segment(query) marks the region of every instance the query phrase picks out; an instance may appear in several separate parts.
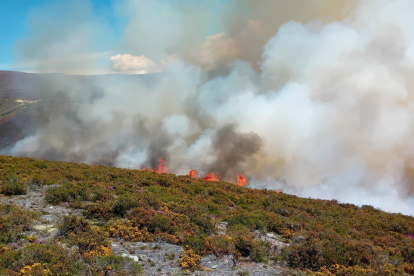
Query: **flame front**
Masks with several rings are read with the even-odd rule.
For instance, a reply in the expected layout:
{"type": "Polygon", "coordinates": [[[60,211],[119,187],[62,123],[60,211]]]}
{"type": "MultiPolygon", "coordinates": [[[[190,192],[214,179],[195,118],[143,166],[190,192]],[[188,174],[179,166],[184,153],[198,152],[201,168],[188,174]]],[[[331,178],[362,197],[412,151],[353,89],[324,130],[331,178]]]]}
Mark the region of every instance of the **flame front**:
{"type": "Polygon", "coordinates": [[[237,185],[241,186],[245,186],[249,183],[248,182],[244,175],[240,173],[240,174],[237,175],[237,181],[238,179],[237,185]]]}
{"type": "Polygon", "coordinates": [[[193,169],[189,171],[188,176],[194,179],[195,179],[197,174],[196,170],[193,169]]]}
{"type": "Polygon", "coordinates": [[[212,172],[212,173],[207,174],[204,178],[205,181],[212,181],[217,182],[219,181],[219,177],[217,176],[212,172]]]}
{"type": "Polygon", "coordinates": [[[160,157],[158,161],[159,163],[157,170],[155,170],[152,168],[150,168],[146,169],[146,167],[142,167],[144,168],[139,171],[147,171],[154,172],[154,171],[158,173],[167,173],[168,171],[168,170],[165,163],[167,162],[162,158],[160,157]]]}
{"type": "MultiPolygon", "coordinates": [[[[144,168],[139,171],[145,171],[161,173],[167,173],[168,171],[167,167],[166,166],[166,161],[161,156],[158,161],[159,163],[157,169],[142,167],[144,168]]],[[[207,181],[219,182],[221,178],[212,172],[208,174],[203,178],[206,182],[207,181]]],[[[237,175],[237,185],[242,186],[246,186],[248,183],[246,177],[242,174],[241,173],[237,175]]],[[[197,172],[195,169],[191,169],[187,175],[194,180],[197,176],[197,172]]]]}
{"type": "Polygon", "coordinates": [[[157,173],[167,173],[168,171],[168,170],[165,164],[167,162],[162,158],[160,157],[158,161],[159,163],[157,171],[157,173]]]}

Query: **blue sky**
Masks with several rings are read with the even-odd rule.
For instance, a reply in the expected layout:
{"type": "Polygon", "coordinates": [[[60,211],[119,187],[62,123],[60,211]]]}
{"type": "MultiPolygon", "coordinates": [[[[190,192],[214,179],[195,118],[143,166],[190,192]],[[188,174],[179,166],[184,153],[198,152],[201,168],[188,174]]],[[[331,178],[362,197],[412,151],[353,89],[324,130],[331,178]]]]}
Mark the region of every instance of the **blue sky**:
{"type": "MultiPolygon", "coordinates": [[[[50,45],[54,46],[59,43],[51,43],[53,39],[59,42],[66,43],[72,40],[65,38],[66,31],[73,36],[73,32],[79,32],[81,38],[82,29],[90,27],[94,30],[89,37],[85,36],[85,49],[76,49],[70,53],[62,51],[62,55],[71,59],[79,55],[96,60],[102,72],[110,70],[110,57],[119,53],[128,55],[129,49],[124,53],[121,48],[125,38],[123,37],[126,26],[135,18],[140,18],[134,13],[129,15],[125,3],[141,5],[137,2],[125,0],[0,0],[0,70],[12,70],[32,72],[36,71],[35,63],[45,57],[42,51],[50,45]],[[81,25],[73,27],[79,16],[81,25]],[[102,28],[97,28],[94,23],[98,24],[102,28]],[[93,42],[88,45],[89,40],[93,42]]],[[[180,10],[185,14],[185,9],[181,9],[182,6],[200,7],[211,16],[210,21],[200,29],[195,29],[197,35],[206,37],[224,31],[219,28],[224,22],[219,14],[230,0],[210,0],[206,1],[188,0],[141,0],[143,6],[152,7],[146,3],[156,3],[173,10],[180,10]]],[[[162,17],[157,18],[158,9],[155,13],[149,16],[146,21],[139,21],[142,26],[149,26],[148,31],[141,28],[141,33],[132,33],[132,37],[138,37],[135,42],[140,46],[141,42],[149,44],[149,49],[153,46],[168,47],[170,41],[153,40],[157,37],[169,36],[173,30],[180,36],[180,31],[175,31],[187,26],[176,24],[184,21],[175,22],[178,29],[170,28],[164,25],[169,20],[162,17]],[[158,29],[151,28],[158,23],[163,21],[158,29]],[[140,41],[141,35],[145,35],[140,41]]],[[[147,55],[136,47],[130,52],[134,55],[147,55]]],[[[146,11],[144,7],[141,13],[141,17],[145,17],[146,11]]],[[[60,55],[55,52],[54,57],[60,55]]],[[[161,6],[153,5],[158,8],[161,6]]]]}
{"type": "MultiPolygon", "coordinates": [[[[7,65],[14,63],[13,51],[13,47],[16,41],[26,36],[28,31],[27,28],[27,18],[30,12],[36,9],[41,9],[46,5],[58,2],[57,1],[51,0],[2,0],[0,3],[0,60],[0,70],[8,70],[7,65]]],[[[122,24],[116,17],[112,5],[114,0],[91,0],[93,7],[93,13],[99,16],[103,15],[113,29],[120,28],[122,24]]]]}

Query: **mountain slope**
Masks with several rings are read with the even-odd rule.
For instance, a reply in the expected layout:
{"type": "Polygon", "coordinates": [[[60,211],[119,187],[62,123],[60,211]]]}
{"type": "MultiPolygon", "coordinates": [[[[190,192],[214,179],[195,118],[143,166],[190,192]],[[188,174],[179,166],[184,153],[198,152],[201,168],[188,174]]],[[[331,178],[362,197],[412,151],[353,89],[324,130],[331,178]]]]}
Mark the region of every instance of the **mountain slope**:
{"type": "MultiPolygon", "coordinates": [[[[96,275],[115,275],[115,270],[130,276],[132,263],[130,259],[111,260],[126,251],[130,257],[136,258],[148,275],[156,275],[153,266],[164,271],[165,267],[158,267],[157,260],[145,261],[140,260],[137,251],[125,249],[124,243],[135,248],[140,243],[164,242],[184,248],[180,258],[174,254],[171,273],[180,267],[184,270],[202,270],[201,266],[209,265],[207,260],[234,260],[236,264],[229,265],[227,273],[243,275],[244,271],[264,271],[262,275],[277,275],[283,273],[290,273],[314,275],[391,275],[414,274],[414,218],[409,216],[386,213],[369,206],[358,206],[323,200],[301,198],[276,191],[251,189],[224,182],[212,182],[171,174],[159,174],[155,172],[112,168],[101,166],[0,156],[0,193],[7,196],[1,198],[0,202],[18,205],[25,210],[12,209],[24,223],[16,223],[8,215],[6,205],[0,206],[3,211],[0,232],[0,275],[17,273],[26,267],[31,267],[38,263],[27,257],[32,255],[31,248],[38,251],[57,250],[62,253],[70,247],[72,257],[64,264],[71,267],[74,275],[95,271],[99,272],[99,263],[109,274],[96,275]],[[50,227],[39,232],[38,217],[46,211],[45,207],[50,208],[56,217],[50,227]],[[34,244],[29,235],[43,235],[44,244],[34,244]],[[21,235],[11,235],[18,228],[21,235]],[[122,251],[117,246],[124,246],[122,251]]],[[[40,262],[44,271],[49,270],[57,276],[56,260],[52,258],[40,262]]],[[[211,275],[206,266],[207,271],[197,273],[201,275],[211,275]]],[[[162,262],[169,262],[166,252],[162,262]]],[[[136,267],[134,274],[142,268],[136,267]]]]}

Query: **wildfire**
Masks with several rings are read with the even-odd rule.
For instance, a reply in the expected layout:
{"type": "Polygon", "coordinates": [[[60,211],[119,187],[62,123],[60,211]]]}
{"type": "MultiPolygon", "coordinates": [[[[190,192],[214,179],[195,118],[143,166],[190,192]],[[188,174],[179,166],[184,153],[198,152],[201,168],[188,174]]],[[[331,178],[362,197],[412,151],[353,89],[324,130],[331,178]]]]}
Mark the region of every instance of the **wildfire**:
{"type": "Polygon", "coordinates": [[[189,171],[188,176],[194,179],[195,179],[197,174],[196,170],[193,169],[189,171]]]}
{"type": "Polygon", "coordinates": [[[159,163],[157,171],[157,173],[167,173],[168,171],[168,170],[165,164],[167,162],[162,158],[160,157],[158,161],[159,163]]]}
{"type": "MultiPolygon", "coordinates": [[[[148,169],[145,167],[139,171],[147,171],[161,173],[167,173],[168,171],[167,167],[166,166],[166,161],[161,156],[158,160],[159,163],[157,169],[149,168],[148,169]]],[[[246,186],[248,183],[246,177],[242,174],[241,173],[237,175],[237,185],[242,186],[246,186]]],[[[220,177],[211,172],[212,173],[207,174],[203,179],[206,181],[211,181],[216,182],[220,181],[220,177]]],[[[191,178],[195,179],[197,176],[197,172],[195,169],[191,169],[187,175],[191,178]]],[[[275,192],[279,193],[279,190],[275,192]]]]}
{"type": "Polygon", "coordinates": [[[162,158],[160,157],[158,161],[159,163],[157,170],[155,170],[152,168],[145,169],[147,168],[145,167],[139,171],[148,171],[152,172],[154,171],[158,173],[167,173],[168,171],[168,170],[165,163],[167,162],[162,158]]]}
{"type": "Polygon", "coordinates": [[[217,176],[212,172],[212,173],[207,174],[204,178],[205,181],[212,181],[217,182],[219,181],[219,177],[217,176]]]}
{"type": "Polygon", "coordinates": [[[237,175],[237,185],[241,186],[245,186],[249,183],[248,182],[244,175],[240,173],[240,174],[237,175]]]}

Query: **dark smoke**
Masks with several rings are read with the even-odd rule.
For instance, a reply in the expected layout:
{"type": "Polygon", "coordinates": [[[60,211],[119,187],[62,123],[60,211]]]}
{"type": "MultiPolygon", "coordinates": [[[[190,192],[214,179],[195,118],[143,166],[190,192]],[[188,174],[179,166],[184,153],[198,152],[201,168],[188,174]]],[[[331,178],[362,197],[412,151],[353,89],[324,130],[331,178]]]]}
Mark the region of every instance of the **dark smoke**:
{"type": "Polygon", "coordinates": [[[212,140],[216,158],[214,162],[208,166],[208,171],[227,179],[233,178],[238,174],[247,171],[247,164],[253,165],[255,160],[254,154],[258,153],[262,145],[262,140],[258,135],[252,132],[248,133],[240,133],[236,131],[236,124],[229,124],[217,130],[212,140]]]}

